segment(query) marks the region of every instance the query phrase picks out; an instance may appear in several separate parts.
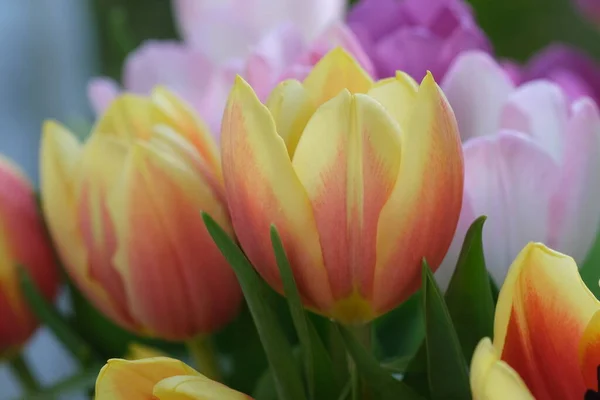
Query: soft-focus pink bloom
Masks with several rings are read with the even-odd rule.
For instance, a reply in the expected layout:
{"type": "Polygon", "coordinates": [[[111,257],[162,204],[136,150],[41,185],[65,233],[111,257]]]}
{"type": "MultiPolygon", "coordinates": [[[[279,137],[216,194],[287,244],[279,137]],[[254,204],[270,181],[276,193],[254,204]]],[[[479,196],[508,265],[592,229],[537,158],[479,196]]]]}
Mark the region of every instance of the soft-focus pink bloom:
{"type": "Polygon", "coordinates": [[[589,98],[582,98],[569,105],[564,93],[558,85],[546,80],[533,81],[517,87],[503,70],[489,55],[479,52],[468,52],[459,57],[450,69],[442,87],[456,115],[464,148],[465,176],[463,210],[454,242],[439,275],[442,281],[448,281],[467,227],[478,216],[487,214],[488,220],[484,229],[484,248],[487,264],[497,283],[502,284],[511,261],[529,241],[541,242],[572,256],[580,263],[584,260],[596,236],[600,220],[600,118],[596,104],[589,98]]]}
{"type": "MultiPolygon", "coordinates": [[[[222,115],[228,94],[236,74],[243,76],[252,86],[263,101],[280,80],[290,78],[303,79],[312,66],[331,48],[341,46],[351,53],[368,72],[373,72],[372,64],[349,29],[340,23],[331,25],[315,40],[309,43],[303,39],[299,30],[291,24],[280,25],[263,38],[247,57],[231,59],[225,64],[220,65],[211,60],[203,51],[184,43],[172,41],[149,41],[129,55],[125,63],[123,75],[123,86],[125,90],[140,94],[149,94],[157,84],[165,85],[190,103],[209,125],[214,134],[219,135],[222,115]]],[[[100,114],[121,90],[113,80],[106,78],[96,78],[91,81],[88,88],[88,95],[96,113],[100,114]]]]}
{"type": "Polygon", "coordinates": [[[232,58],[245,57],[262,38],[282,23],[291,23],[298,27],[304,40],[311,41],[317,38],[330,24],[342,21],[347,0],[217,0],[173,0],[173,6],[181,34],[187,43],[199,49],[213,61],[220,63],[226,62],[232,58]]]}
{"type": "Polygon", "coordinates": [[[585,96],[593,98],[596,102],[600,104],[600,65],[587,54],[575,48],[560,44],[554,44],[544,49],[538,53],[525,65],[509,62],[503,64],[505,70],[510,76],[514,83],[518,85],[536,79],[549,79],[561,87],[571,102],[585,96]]]}
{"type": "Polygon", "coordinates": [[[581,13],[587,18],[596,23],[600,23],[600,1],[596,0],[574,0],[576,4],[580,7],[581,13]]]}
{"type": "Polygon", "coordinates": [[[46,235],[42,219],[39,213],[32,184],[18,168],[5,158],[0,156],[0,358],[7,356],[16,351],[26,342],[38,326],[38,322],[30,310],[20,290],[17,266],[21,266],[26,269],[43,295],[49,300],[54,299],[59,283],[59,276],[49,239],[46,235]]]}

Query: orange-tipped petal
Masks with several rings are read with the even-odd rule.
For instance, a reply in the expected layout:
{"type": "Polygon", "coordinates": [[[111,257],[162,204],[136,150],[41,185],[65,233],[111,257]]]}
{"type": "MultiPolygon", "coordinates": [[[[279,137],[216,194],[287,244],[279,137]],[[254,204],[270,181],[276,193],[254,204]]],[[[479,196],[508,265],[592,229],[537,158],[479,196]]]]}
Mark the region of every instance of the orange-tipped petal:
{"type": "MultiPolygon", "coordinates": [[[[410,296],[419,285],[421,273],[421,261],[424,257],[435,272],[444,257],[453,237],[461,209],[463,190],[463,162],[461,145],[455,118],[450,106],[429,73],[424,79],[414,100],[412,113],[406,125],[402,127],[401,144],[402,148],[400,172],[391,196],[381,211],[377,234],[377,262],[374,281],[374,307],[380,312],[388,311],[410,296]]],[[[393,101],[393,96],[386,95],[379,98],[389,112],[395,114],[399,121],[405,119],[389,103],[393,101]]],[[[398,99],[407,98],[408,89],[397,86],[398,99]]]]}
{"type": "Polygon", "coordinates": [[[599,391],[598,382],[599,384],[600,369],[600,311],[597,311],[588,324],[580,341],[579,348],[580,369],[583,376],[586,388],[591,389],[595,391],[599,391]]]}
{"type": "Polygon", "coordinates": [[[170,147],[166,150],[162,144],[151,141],[137,144],[132,148],[121,179],[111,192],[108,205],[111,219],[115,225],[117,251],[114,257],[114,263],[123,280],[132,314],[150,334],[156,334],[163,338],[177,340],[189,339],[201,333],[209,333],[229,322],[237,314],[241,293],[234,274],[210,237],[202,221],[201,212],[206,211],[227,230],[231,231],[226,209],[200,174],[195,171],[186,158],[181,156],[170,147]]]}
{"type": "Polygon", "coordinates": [[[536,398],[582,399],[586,389],[579,365],[579,351],[580,341],[587,325],[592,317],[600,308],[599,303],[581,280],[576,264],[572,258],[549,249],[542,244],[530,243],[521,252],[511,266],[499,296],[496,311],[495,321],[494,344],[502,359],[510,365],[520,375],[536,398]]]}
{"type": "Polygon", "coordinates": [[[223,121],[222,136],[222,158],[224,178],[232,221],[238,238],[246,253],[257,269],[270,285],[281,290],[281,283],[269,236],[270,226],[274,224],[279,232],[292,266],[299,289],[306,303],[320,309],[327,309],[333,304],[327,275],[323,262],[316,225],[308,197],[292,167],[287,150],[282,139],[276,132],[274,122],[266,107],[262,105],[254,92],[242,78],[238,77],[230,94],[223,121]]]}
{"type": "Polygon", "coordinates": [[[199,376],[174,376],[161,381],[154,387],[153,395],[160,400],[251,400],[251,397],[230,388],[220,383],[211,380],[201,375],[199,376]]]}
{"type": "Polygon", "coordinates": [[[474,400],[533,400],[534,398],[519,375],[506,363],[500,359],[489,338],[484,338],[480,342],[475,350],[471,364],[470,373],[470,379],[472,392],[474,400]]]}
{"type": "Polygon", "coordinates": [[[337,47],[328,53],[317,63],[303,82],[304,86],[310,94],[316,107],[338,95],[343,89],[347,89],[351,93],[367,93],[373,84],[373,81],[366,71],[365,72],[355,59],[341,47],[337,47]]]}
{"type": "Polygon", "coordinates": [[[147,400],[152,398],[155,385],[164,379],[174,376],[202,376],[196,371],[179,360],[163,357],[158,357],[132,361],[120,359],[110,359],[107,363],[101,370],[96,381],[95,396],[95,400],[147,400]]]}
{"type": "Polygon", "coordinates": [[[301,83],[295,80],[286,80],[278,85],[271,94],[267,102],[267,106],[275,122],[277,132],[283,139],[286,145],[290,158],[294,153],[299,140],[306,125],[316,108],[308,92],[301,83]]]}
{"type": "MultiPolygon", "coordinates": [[[[394,186],[400,169],[400,130],[398,125],[377,102],[365,95],[353,95],[345,89],[338,96],[322,105],[310,120],[299,142],[292,164],[310,199],[318,228],[321,246],[335,301],[349,299],[356,291],[357,299],[370,299],[372,295],[373,277],[376,259],[375,241],[379,214],[394,186]]],[[[376,316],[372,310],[365,309],[359,300],[353,307],[345,303],[340,310],[333,311],[333,317],[339,321],[350,323],[368,321],[376,316]]]]}

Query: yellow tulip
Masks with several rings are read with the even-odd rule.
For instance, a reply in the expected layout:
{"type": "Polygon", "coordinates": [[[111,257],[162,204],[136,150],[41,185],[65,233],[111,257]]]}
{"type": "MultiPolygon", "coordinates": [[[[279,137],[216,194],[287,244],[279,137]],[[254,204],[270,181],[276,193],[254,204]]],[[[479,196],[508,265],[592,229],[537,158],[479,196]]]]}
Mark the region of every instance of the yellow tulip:
{"type": "Polygon", "coordinates": [[[266,105],[261,104],[251,87],[238,76],[230,95],[222,124],[222,161],[226,192],[233,226],[244,251],[266,281],[281,293],[282,288],[269,237],[270,225],[274,224],[280,233],[305,306],[347,324],[364,323],[392,309],[412,294],[420,284],[421,260],[425,257],[434,271],[440,265],[454,235],[462,203],[463,177],[462,151],[455,118],[450,106],[431,75],[426,76],[420,86],[407,75],[399,72],[396,77],[374,82],[350,55],[338,48],[325,55],[303,82],[292,80],[284,81],[272,93],[266,105]]]}
{"type": "Polygon", "coordinates": [[[146,400],[150,399],[163,400],[252,400],[249,396],[231,389],[226,386],[207,378],[182,362],[171,358],[163,357],[157,357],[131,361],[120,359],[110,359],[100,372],[96,382],[96,400],[146,400]]]}
{"type": "Polygon", "coordinates": [[[118,324],[137,333],[173,340],[184,340],[215,331],[236,316],[241,300],[241,293],[235,275],[205,229],[200,212],[208,211],[227,231],[232,232],[226,207],[219,156],[216,144],[204,125],[185,104],[165,89],[157,88],[149,98],[125,94],[115,100],[96,124],[90,137],[83,145],[67,130],[54,122],[47,122],[44,127],[41,150],[41,189],[44,213],[52,236],[68,273],[81,290],[97,307],[118,324]]]}

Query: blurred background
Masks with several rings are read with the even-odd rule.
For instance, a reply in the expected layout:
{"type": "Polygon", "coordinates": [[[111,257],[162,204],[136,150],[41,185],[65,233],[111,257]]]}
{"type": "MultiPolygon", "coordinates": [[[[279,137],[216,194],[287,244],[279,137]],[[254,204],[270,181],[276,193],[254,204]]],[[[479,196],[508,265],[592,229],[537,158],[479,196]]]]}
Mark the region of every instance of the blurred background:
{"type": "MultiPolygon", "coordinates": [[[[17,161],[36,184],[38,180],[38,147],[42,120],[55,118],[78,132],[87,133],[93,121],[93,115],[86,94],[88,80],[94,76],[105,75],[119,80],[123,61],[128,53],[148,38],[164,39],[177,37],[169,0],[13,0],[0,3],[0,152],[17,161]]],[[[538,50],[553,42],[564,42],[574,45],[597,59],[600,54],[600,36],[593,25],[584,19],[569,0],[471,0],[477,20],[492,42],[497,56],[518,61],[525,61],[538,50]]],[[[43,383],[54,382],[73,373],[77,367],[75,363],[45,329],[40,329],[28,346],[25,355],[43,383]]],[[[0,369],[0,399],[16,398],[19,394],[19,389],[8,369],[2,365],[0,369]]],[[[91,325],[90,329],[101,329],[99,336],[107,336],[110,341],[115,331],[104,331],[101,325],[91,325]]],[[[590,259],[597,260],[600,246],[596,246],[590,259]]],[[[63,307],[71,307],[64,294],[60,301],[63,307]]]]}

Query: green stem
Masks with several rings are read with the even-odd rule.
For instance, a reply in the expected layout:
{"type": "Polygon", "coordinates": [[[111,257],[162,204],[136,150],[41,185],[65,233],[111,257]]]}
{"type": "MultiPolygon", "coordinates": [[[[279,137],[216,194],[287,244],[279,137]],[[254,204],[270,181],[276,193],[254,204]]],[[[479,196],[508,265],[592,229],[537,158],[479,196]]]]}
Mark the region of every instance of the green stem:
{"type": "Polygon", "coordinates": [[[209,337],[201,336],[186,342],[187,348],[195,363],[195,365],[199,372],[211,379],[219,381],[221,377],[220,369],[218,363],[217,357],[209,337]]]}
{"type": "MultiPolygon", "coordinates": [[[[348,355],[349,367],[352,385],[352,400],[362,400],[367,399],[370,397],[366,389],[366,387],[359,377],[356,365],[349,353],[348,355]]],[[[372,346],[371,337],[372,327],[370,323],[362,325],[350,326],[348,327],[352,332],[358,342],[362,344],[370,354],[372,351],[372,346]]]]}
{"type": "Polygon", "coordinates": [[[31,394],[36,392],[40,390],[40,385],[32,373],[30,369],[22,355],[23,354],[18,354],[9,360],[9,365],[12,370],[14,374],[18,379],[23,389],[26,394],[31,394]]]}

